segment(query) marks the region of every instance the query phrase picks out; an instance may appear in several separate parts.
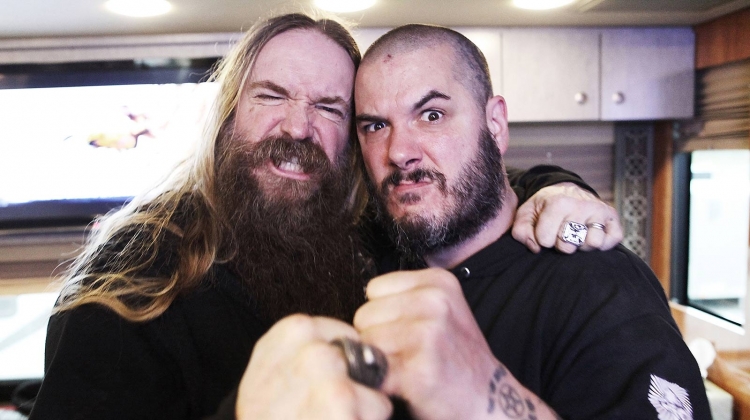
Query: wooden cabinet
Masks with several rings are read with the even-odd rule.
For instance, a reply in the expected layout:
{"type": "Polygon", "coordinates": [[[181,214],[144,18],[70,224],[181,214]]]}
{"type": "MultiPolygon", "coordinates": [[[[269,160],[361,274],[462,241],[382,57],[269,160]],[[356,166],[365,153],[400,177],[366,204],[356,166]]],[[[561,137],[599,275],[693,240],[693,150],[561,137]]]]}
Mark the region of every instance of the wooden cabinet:
{"type": "Polygon", "coordinates": [[[505,29],[502,34],[502,94],[506,99],[510,121],[564,121],[597,120],[599,116],[599,31],[583,29],[535,29],[505,29]]]}
{"type": "Polygon", "coordinates": [[[503,30],[502,93],[508,102],[509,120],[513,122],[592,120],[616,121],[621,120],[652,120],[690,118],[694,112],[694,34],[691,28],[608,28],[602,29],[527,28],[503,30]]]}
{"type": "MultiPolygon", "coordinates": [[[[694,111],[694,58],[695,38],[692,29],[687,27],[661,28],[455,28],[475,43],[483,52],[487,60],[495,94],[503,95],[508,103],[509,122],[654,120],[692,118],[694,111]]],[[[361,28],[354,31],[355,38],[363,51],[389,28],[361,28]]]]}
{"type": "Polygon", "coordinates": [[[629,28],[627,29],[608,29],[602,31],[601,52],[602,71],[601,78],[602,99],[601,120],[649,120],[691,118],[694,112],[694,86],[695,82],[694,59],[695,36],[691,28],[629,28]]]}

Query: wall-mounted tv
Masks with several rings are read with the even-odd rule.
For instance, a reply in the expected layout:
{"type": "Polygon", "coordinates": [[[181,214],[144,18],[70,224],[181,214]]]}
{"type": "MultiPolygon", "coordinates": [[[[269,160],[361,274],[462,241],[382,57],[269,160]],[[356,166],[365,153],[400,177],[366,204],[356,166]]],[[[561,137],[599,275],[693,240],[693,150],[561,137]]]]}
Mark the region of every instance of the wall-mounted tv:
{"type": "Polygon", "coordinates": [[[216,85],[205,82],[217,58],[201,59],[163,59],[86,62],[54,64],[24,64],[0,65],[0,229],[25,228],[88,224],[94,217],[120,206],[164,177],[180,161],[189,154],[202,132],[216,93],[216,85]]]}

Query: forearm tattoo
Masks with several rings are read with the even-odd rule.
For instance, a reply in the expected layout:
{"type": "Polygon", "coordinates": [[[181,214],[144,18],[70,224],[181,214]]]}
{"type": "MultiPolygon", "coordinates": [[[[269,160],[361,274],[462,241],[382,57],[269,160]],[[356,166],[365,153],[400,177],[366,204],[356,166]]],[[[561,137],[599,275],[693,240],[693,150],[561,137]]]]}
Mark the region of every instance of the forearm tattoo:
{"type": "MultiPolygon", "coordinates": [[[[511,383],[507,379],[509,375],[507,370],[502,366],[498,366],[493,373],[489,385],[489,390],[488,413],[493,413],[497,410],[502,412],[507,418],[522,420],[538,420],[535,404],[528,398],[524,399],[518,389],[511,383]]],[[[562,420],[558,415],[557,419],[562,420]]]]}

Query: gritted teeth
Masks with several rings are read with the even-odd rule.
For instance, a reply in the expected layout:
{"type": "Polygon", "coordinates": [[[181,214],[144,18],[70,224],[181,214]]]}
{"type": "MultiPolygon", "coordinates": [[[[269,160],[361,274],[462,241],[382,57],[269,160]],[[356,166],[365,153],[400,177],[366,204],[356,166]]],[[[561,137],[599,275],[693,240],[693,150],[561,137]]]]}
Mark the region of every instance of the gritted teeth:
{"type": "Polygon", "coordinates": [[[417,183],[430,181],[430,177],[421,177],[418,179],[410,179],[406,178],[399,181],[398,184],[401,185],[408,185],[417,184],[417,183]]]}
{"type": "Polygon", "coordinates": [[[304,173],[304,169],[298,162],[298,158],[293,158],[288,161],[282,161],[277,164],[278,168],[285,171],[299,173],[304,173]]]}

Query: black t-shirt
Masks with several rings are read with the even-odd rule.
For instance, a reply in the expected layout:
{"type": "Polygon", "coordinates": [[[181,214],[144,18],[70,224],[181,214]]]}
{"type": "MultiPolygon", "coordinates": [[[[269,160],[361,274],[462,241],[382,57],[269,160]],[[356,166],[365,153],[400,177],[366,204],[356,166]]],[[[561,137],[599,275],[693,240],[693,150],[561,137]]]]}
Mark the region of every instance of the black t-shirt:
{"type": "Polygon", "coordinates": [[[680,413],[684,389],[692,405],[693,419],[710,419],[709,405],[699,370],[672,317],[661,285],[645,263],[621,245],[608,252],[581,252],[568,256],[549,249],[535,255],[507,234],[451,270],[461,282],[465,297],[494,354],[522,384],[535,393],[566,419],[648,419],[684,417],[658,417],[657,406],[664,410],[667,405],[680,413]]]}

